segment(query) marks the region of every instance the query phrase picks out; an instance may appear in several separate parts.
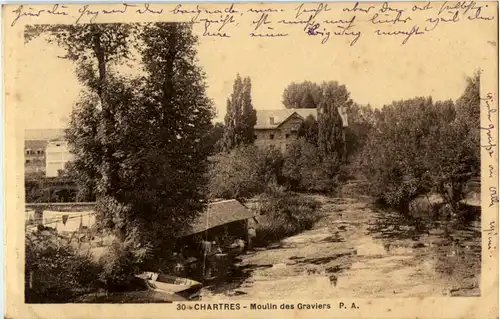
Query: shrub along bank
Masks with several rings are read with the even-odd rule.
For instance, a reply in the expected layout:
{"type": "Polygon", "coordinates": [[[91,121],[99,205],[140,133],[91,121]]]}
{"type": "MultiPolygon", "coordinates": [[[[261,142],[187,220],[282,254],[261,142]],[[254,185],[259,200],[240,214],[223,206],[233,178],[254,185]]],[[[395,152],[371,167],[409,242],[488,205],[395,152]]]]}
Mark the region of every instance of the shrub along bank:
{"type": "Polygon", "coordinates": [[[258,211],[261,216],[257,229],[256,245],[263,246],[271,242],[282,239],[288,236],[291,236],[312,228],[314,224],[321,218],[319,211],[320,203],[315,200],[299,194],[274,189],[264,193],[261,197],[261,202],[258,211]]]}

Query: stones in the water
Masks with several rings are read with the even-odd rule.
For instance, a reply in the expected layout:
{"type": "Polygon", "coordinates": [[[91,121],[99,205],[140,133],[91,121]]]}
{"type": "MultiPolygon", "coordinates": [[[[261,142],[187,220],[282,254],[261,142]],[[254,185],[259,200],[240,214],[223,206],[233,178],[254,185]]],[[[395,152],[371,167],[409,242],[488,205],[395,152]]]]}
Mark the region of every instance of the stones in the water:
{"type": "Polygon", "coordinates": [[[419,242],[415,243],[413,243],[411,247],[414,248],[422,248],[427,246],[423,243],[419,242]]]}

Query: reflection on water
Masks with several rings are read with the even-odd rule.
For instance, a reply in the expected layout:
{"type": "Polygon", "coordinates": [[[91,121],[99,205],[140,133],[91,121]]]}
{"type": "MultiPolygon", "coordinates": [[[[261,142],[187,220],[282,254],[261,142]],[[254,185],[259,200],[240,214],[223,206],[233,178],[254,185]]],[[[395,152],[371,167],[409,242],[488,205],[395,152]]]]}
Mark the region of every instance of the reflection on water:
{"type": "Polygon", "coordinates": [[[375,208],[370,205],[351,201],[344,203],[335,202],[324,205],[325,217],[312,229],[274,244],[267,249],[257,251],[243,256],[234,266],[228,280],[221,284],[205,288],[205,300],[222,295],[233,298],[240,296],[247,298],[322,298],[346,296],[366,297],[417,296],[479,296],[479,278],[481,262],[481,237],[480,212],[476,207],[460,217],[425,216],[404,216],[397,213],[375,208]]]}
{"type": "Polygon", "coordinates": [[[415,217],[411,216],[404,216],[400,214],[378,211],[373,214],[373,218],[367,229],[370,236],[384,247],[386,254],[405,254],[412,255],[414,259],[420,260],[430,265],[431,270],[437,273],[442,280],[448,283],[446,294],[455,295],[479,295],[479,278],[481,263],[481,230],[480,213],[475,208],[471,207],[472,214],[466,214],[453,218],[441,218],[434,216],[415,217]]]}

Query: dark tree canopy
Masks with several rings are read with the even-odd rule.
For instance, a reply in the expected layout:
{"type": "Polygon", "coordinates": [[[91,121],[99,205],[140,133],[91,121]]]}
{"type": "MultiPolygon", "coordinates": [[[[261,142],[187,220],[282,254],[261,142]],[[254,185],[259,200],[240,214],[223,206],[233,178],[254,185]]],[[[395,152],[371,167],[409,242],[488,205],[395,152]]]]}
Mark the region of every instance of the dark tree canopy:
{"type": "Polygon", "coordinates": [[[404,212],[408,212],[411,201],[417,197],[426,195],[432,192],[440,194],[444,201],[454,211],[459,210],[459,202],[464,198],[466,185],[477,173],[479,165],[479,145],[470,136],[477,131],[470,128],[476,125],[479,118],[478,111],[479,91],[474,89],[478,80],[470,79],[464,94],[455,104],[451,101],[434,102],[431,98],[417,98],[394,102],[375,112],[375,121],[371,125],[361,156],[364,175],[370,182],[373,195],[383,199],[389,204],[404,212]]]}
{"type": "Polygon", "coordinates": [[[292,83],[283,91],[282,101],[286,108],[316,108],[320,102],[322,95],[322,90],[321,86],[315,83],[308,81],[300,83],[292,83]]]}
{"type": "Polygon", "coordinates": [[[210,145],[212,149],[212,153],[217,153],[223,150],[223,145],[222,145],[225,128],[224,124],[220,122],[216,122],[212,127],[210,131],[208,145],[210,145]]]}
{"type": "Polygon", "coordinates": [[[369,105],[360,105],[354,102],[347,110],[348,122],[348,126],[345,130],[346,134],[346,156],[349,161],[354,162],[357,160],[357,156],[364,146],[376,119],[376,111],[369,105]]]}
{"type": "Polygon", "coordinates": [[[315,146],[317,146],[318,142],[318,123],[314,116],[310,115],[309,116],[305,118],[300,127],[298,131],[298,135],[299,137],[303,137],[307,142],[315,146]]]}
{"type": "Polygon", "coordinates": [[[467,84],[463,94],[461,96],[456,102],[456,114],[459,121],[463,123],[464,127],[463,129],[467,131],[467,141],[475,150],[475,154],[477,166],[475,169],[478,177],[480,170],[480,73],[476,72],[473,77],[467,78],[467,84]]]}
{"type": "MultiPolygon", "coordinates": [[[[114,230],[123,247],[113,252],[131,250],[110,258],[110,262],[121,262],[122,258],[132,258],[136,261],[162,262],[175,231],[184,226],[199,212],[204,209],[208,156],[212,150],[209,140],[212,127],[213,107],[205,92],[204,74],[196,64],[196,39],[189,24],[169,23],[148,23],[131,27],[123,25],[67,26],[46,30],[67,52],[67,57],[76,62],[79,77],[84,89],[73,111],[67,135],[71,150],[75,155],[75,161],[70,164],[70,172],[85,189],[95,194],[97,198],[97,210],[101,226],[114,230]],[[142,75],[135,77],[124,77],[114,70],[113,66],[130,60],[126,53],[133,49],[139,53],[140,60],[136,61],[143,69],[142,75]],[[128,37],[134,37],[134,41],[125,41],[128,37]],[[162,254],[153,253],[162,248],[162,254]]],[[[116,268],[110,267],[108,275],[114,277],[116,268]]]]}
{"type": "Polygon", "coordinates": [[[332,173],[338,169],[341,162],[343,161],[345,153],[345,146],[342,120],[339,113],[339,107],[349,108],[352,103],[350,98],[350,94],[345,86],[341,85],[336,82],[324,82],[322,86],[323,95],[318,106],[318,144],[320,152],[325,160],[331,163],[331,167],[332,173]]]}

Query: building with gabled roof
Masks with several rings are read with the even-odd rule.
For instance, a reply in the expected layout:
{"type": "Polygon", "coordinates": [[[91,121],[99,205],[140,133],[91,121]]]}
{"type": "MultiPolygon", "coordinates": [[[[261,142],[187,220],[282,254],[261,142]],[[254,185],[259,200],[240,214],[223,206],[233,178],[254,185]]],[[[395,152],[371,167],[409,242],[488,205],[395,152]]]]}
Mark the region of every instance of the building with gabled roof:
{"type": "MultiPolygon", "coordinates": [[[[284,108],[283,109],[267,110],[256,110],[257,118],[257,122],[255,126],[255,144],[260,147],[273,147],[285,151],[292,142],[298,138],[298,132],[302,124],[307,117],[310,116],[317,120],[318,118],[318,109],[314,108],[292,108],[288,109],[284,108]]],[[[343,127],[347,127],[347,117],[344,109],[339,109],[339,113],[341,116],[343,123],[343,127]]]]}

